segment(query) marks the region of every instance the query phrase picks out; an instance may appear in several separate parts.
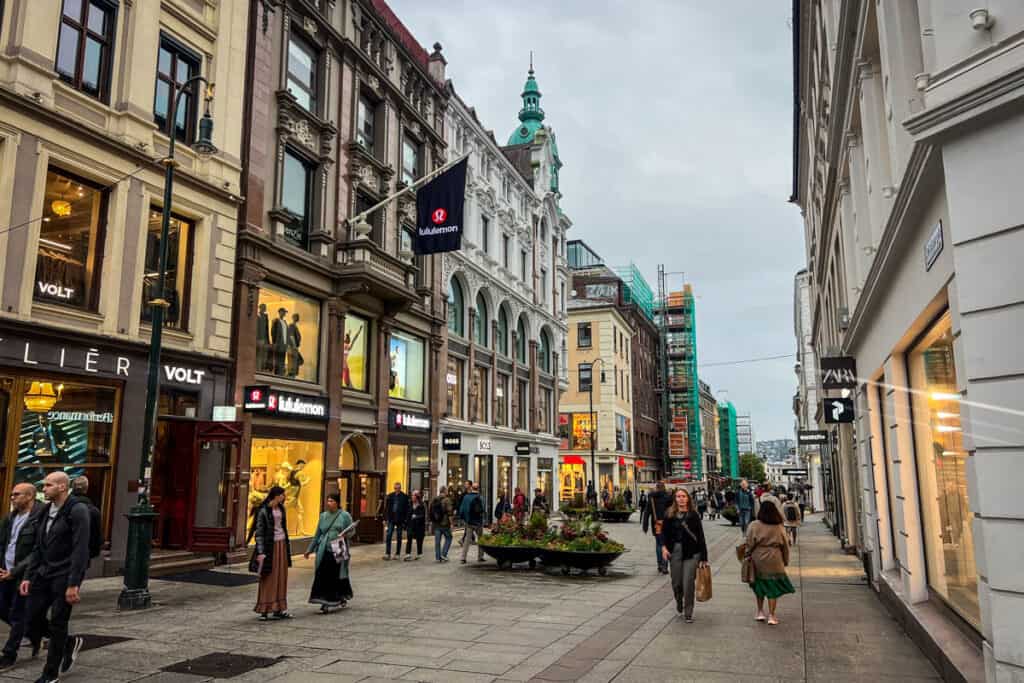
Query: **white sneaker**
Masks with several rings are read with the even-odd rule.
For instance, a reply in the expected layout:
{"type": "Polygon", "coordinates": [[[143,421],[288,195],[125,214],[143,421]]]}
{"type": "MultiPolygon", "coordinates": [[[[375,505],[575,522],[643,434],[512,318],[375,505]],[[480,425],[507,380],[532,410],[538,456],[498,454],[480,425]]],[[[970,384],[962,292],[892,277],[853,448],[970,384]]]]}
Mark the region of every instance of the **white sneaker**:
{"type": "Polygon", "coordinates": [[[765,614],[758,610],[755,620],[759,622],[764,622],[767,618],[765,614]]]}

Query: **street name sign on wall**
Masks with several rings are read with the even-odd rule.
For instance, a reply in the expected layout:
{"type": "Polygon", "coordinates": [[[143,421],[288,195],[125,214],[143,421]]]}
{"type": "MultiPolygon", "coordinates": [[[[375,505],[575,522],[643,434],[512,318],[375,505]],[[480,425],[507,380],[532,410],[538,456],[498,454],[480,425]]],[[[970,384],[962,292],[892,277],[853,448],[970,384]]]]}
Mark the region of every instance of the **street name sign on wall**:
{"type": "Polygon", "coordinates": [[[848,398],[830,398],[824,400],[823,410],[826,423],[833,424],[852,423],[854,420],[854,411],[853,400],[848,398]]]}
{"type": "Polygon", "coordinates": [[[851,389],[856,388],[857,384],[856,362],[855,358],[847,356],[838,356],[834,357],[822,357],[820,363],[822,378],[822,389],[851,389]]]}
{"type": "Polygon", "coordinates": [[[828,433],[825,431],[798,431],[798,445],[804,446],[807,445],[820,445],[828,443],[828,433]]]}
{"type": "Polygon", "coordinates": [[[944,244],[941,219],[934,227],[924,247],[924,251],[926,272],[930,271],[930,269],[934,264],[943,250],[944,244]]]}

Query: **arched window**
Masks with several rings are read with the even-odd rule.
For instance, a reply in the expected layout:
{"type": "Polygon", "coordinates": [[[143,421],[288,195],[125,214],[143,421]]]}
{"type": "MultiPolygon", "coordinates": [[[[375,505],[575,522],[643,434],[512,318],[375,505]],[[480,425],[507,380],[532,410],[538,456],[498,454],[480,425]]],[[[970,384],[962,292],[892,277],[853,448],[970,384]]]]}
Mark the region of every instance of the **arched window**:
{"type": "Polygon", "coordinates": [[[474,323],[474,339],[476,343],[484,347],[488,347],[488,333],[489,317],[487,305],[482,293],[478,293],[476,300],[476,315],[474,323]]]}
{"type": "Polygon", "coordinates": [[[541,369],[546,372],[551,372],[550,344],[550,340],[546,330],[542,330],[540,336],[538,353],[539,353],[538,363],[541,369]]]}
{"type": "Polygon", "coordinates": [[[450,284],[450,293],[448,303],[448,325],[449,331],[460,336],[464,336],[465,332],[465,322],[464,317],[465,313],[464,298],[462,289],[458,280],[453,277],[450,284]]]}
{"type": "Polygon", "coordinates": [[[497,337],[495,346],[497,350],[505,356],[509,355],[508,339],[509,331],[508,317],[505,308],[501,307],[498,312],[498,316],[497,337]]]}
{"type": "Polygon", "coordinates": [[[526,348],[527,341],[526,338],[526,325],[523,317],[520,317],[517,326],[516,353],[516,357],[519,362],[523,363],[527,363],[526,348]]]}

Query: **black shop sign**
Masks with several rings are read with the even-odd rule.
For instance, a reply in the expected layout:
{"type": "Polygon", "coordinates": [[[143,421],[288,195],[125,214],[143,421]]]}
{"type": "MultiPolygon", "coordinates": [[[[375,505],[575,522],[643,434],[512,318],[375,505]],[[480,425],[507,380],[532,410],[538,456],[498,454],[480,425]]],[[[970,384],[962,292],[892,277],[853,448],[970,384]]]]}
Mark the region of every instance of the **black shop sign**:
{"type": "Polygon", "coordinates": [[[462,434],[459,432],[444,432],[441,437],[442,443],[442,449],[446,451],[457,451],[462,449],[462,434]]]}
{"type": "Polygon", "coordinates": [[[299,394],[275,390],[264,384],[254,386],[246,386],[244,392],[243,410],[250,413],[280,417],[292,417],[322,421],[328,421],[330,417],[329,400],[323,397],[299,394]]]}

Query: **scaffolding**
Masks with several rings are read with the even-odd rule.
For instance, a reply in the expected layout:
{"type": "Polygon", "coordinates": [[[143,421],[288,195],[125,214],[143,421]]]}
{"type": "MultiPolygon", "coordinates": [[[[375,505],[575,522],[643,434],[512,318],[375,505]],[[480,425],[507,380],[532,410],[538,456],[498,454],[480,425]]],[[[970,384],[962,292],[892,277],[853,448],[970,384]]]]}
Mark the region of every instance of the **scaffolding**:
{"type": "Polygon", "coordinates": [[[655,321],[660,331],[661,357],[661,381],[658,386],[662,393],[662,404],[667,436],[666,469],[668,474],[698,480],[705,477],[700,414],[700,390],[697,369],[697,351],[695,311],[695,299],[690,285],[685,283],[682,291],[667,292],[666,275],[663,264],[658,266],[658,296],[655,302],[655,321]]]}
{"type": "Polygon", "coordinates": [[[649,285],[635,264],[631,262],[629,265],[616,267],[613,269],[625,285],[623,291],[625,304],[635,304],[649,320],[654,320],[654,294],[649,285]]]}
{"type": "Polygon", "coordinates": [[[720,451],[722,458],[722,474],[735,479],[739,477],[739,463],[737,429],[737,417],[734,405],[728,401],[718,405],[719,423],[719,433],[720,451]]]}

